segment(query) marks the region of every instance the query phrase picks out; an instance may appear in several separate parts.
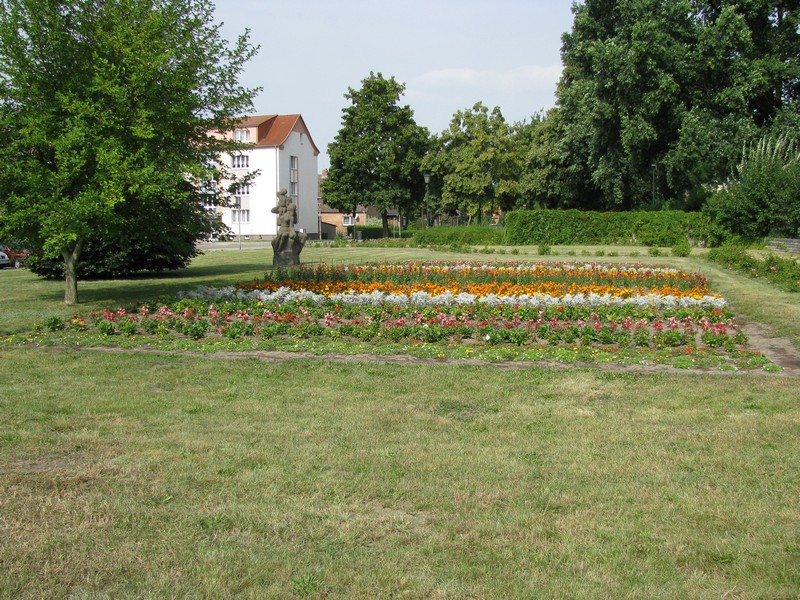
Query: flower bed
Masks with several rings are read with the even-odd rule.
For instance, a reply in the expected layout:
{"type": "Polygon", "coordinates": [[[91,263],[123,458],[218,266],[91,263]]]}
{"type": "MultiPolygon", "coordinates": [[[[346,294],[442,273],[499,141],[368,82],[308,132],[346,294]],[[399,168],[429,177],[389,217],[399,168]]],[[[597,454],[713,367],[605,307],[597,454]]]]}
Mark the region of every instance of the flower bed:
{"type": "Polygon", "coordinates": [[[134,314],[120,309],[65,324],[65,328],[153,338],[183,337],[200,345],[230,341],[247,342],[251,347],[283,347],[280,342],[294,342],[294,346],[323,351],[327,339],[329,348],[340,352],[345,344],[362,352],[407,353],[428,356],[577,360],[604,360],[620,362],[671,362],[680,366],[725,362],[760,366],[764,359],[746,350],[747,338],[724,299],[708,291],[705,278],[667,267],[636,264],[560,263],[525,264],[433,263],[410,263],[342,267],[308,266],[274,272],[265,281],[224,288],[203,288],[183,294],[173,302],[142,306],[134,314]]]}

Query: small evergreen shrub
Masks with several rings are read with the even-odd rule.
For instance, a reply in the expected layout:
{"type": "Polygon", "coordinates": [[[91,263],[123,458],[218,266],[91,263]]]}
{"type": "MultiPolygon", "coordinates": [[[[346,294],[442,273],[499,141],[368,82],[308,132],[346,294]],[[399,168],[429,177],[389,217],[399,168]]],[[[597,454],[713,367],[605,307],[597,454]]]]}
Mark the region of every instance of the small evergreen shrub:
{"type": "Polygon", "coordinates": [[[673,246],[671,250],[673,256],[678,257],[688,257],[691,253],[691,247],[687,240],[682,240],[673,246]]]}

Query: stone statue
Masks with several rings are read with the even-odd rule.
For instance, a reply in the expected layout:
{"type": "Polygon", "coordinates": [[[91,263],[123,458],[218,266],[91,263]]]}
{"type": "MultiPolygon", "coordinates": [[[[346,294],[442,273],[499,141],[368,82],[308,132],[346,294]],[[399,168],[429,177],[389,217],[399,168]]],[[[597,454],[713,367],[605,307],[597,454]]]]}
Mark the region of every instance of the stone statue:
{"type": "Polygon", "coordinates": [[[282,189],[277,193],[278,200],[277,205],[270,210],[277,215],[277,236],[272,240],[273,254],[273,267],[297,265],[301,262],[299,257],[308,236],[304,233],[295,231],[297,217],[297,211],[292,199],[287,193],[286,189],[282,189]]]}

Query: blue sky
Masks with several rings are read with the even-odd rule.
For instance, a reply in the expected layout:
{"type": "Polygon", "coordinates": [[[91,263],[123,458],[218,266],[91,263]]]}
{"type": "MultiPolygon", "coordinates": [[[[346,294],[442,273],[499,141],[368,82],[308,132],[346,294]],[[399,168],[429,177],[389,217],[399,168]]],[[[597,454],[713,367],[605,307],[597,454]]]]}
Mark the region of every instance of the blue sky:
{"type": "Polygon", "coordinates": [[[372,72],[394,77],[407,86],[401,103],[411,105],[417,123],[437,134],[446,129],[454,113],[481,101],[490,108],[498,106],[508,122],[520,121],[554,105],[555,85],[561,73],[560,48],[562,34],[572,28],[571,0],[406,0],[402,2],[369,0],[216,0],[216,18],[224,23],[223,34],[231,40],[249,27],[252,42],[260,46],[259,54],[250,62],[241,81],[245,86],[264,88],[255,101],[255,114],[302,114],[320,151],[319,169],[328,167],[327,148],[341,126],[342,109],[349,104],[344,95],[349,87],[356,88],[372,72]]]}

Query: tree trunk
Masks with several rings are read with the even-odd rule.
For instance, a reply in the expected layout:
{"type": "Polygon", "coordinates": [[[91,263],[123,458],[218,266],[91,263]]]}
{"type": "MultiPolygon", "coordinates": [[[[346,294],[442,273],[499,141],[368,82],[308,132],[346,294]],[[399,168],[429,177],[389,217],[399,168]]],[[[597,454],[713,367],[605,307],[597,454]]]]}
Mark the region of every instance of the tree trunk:
{"type": "Polygon", "coordinates": [[[77,266],[80,253],[83,243],[79,240],[71,249],[65,250],[62,254],[64,261],[65,267],[64,271],[65,275],[65,287],[64,300],[65,304],[70,305],[79,303],[78,294],[77,266]]]}
{"type": "Polygon", "coordinates": [[[382,235],[383,238],[388,238],[389,236],[388,215],[387,211],[384,210],[381,215],[382,221],[382,226],[383,230],[382,235]]]}

